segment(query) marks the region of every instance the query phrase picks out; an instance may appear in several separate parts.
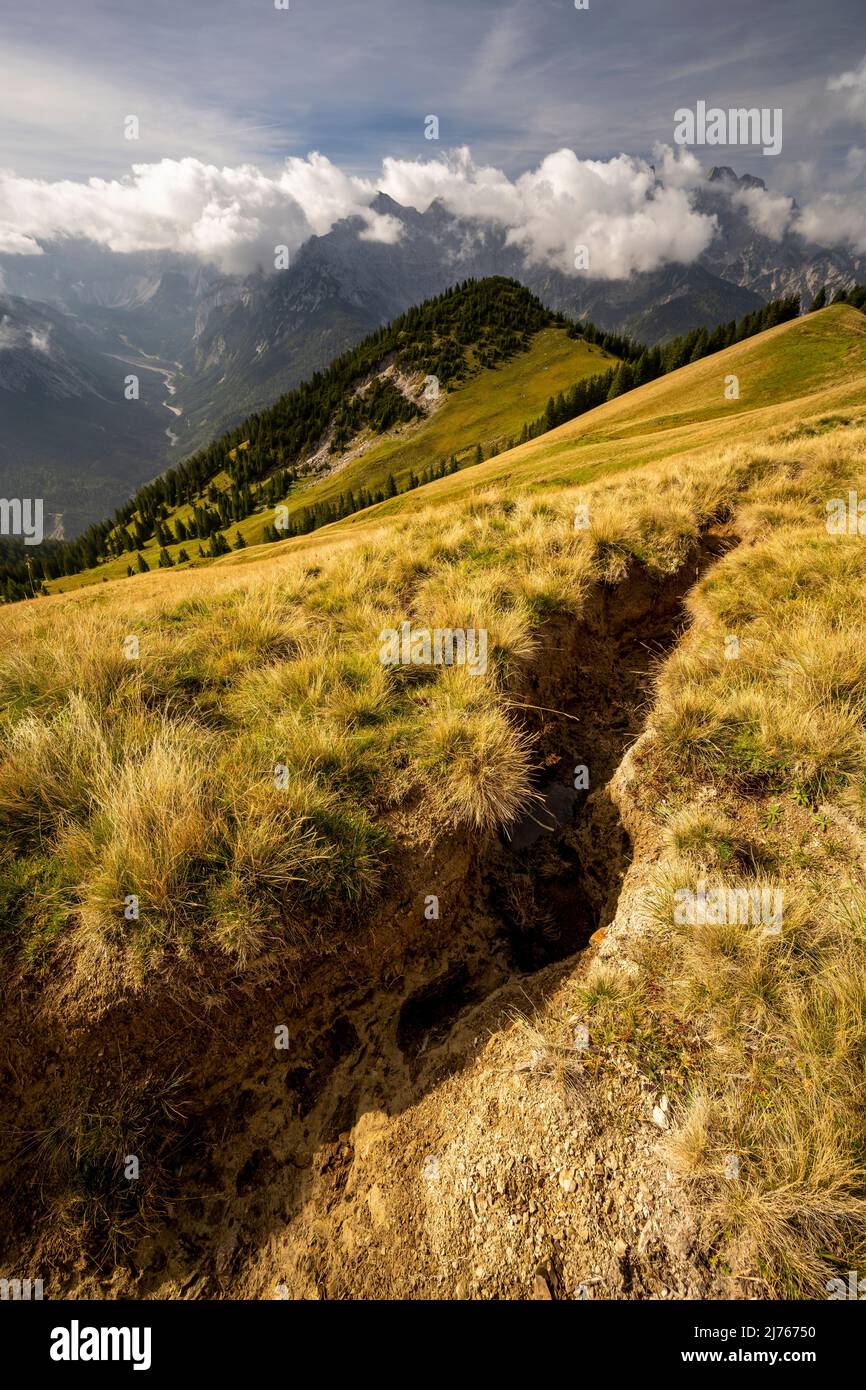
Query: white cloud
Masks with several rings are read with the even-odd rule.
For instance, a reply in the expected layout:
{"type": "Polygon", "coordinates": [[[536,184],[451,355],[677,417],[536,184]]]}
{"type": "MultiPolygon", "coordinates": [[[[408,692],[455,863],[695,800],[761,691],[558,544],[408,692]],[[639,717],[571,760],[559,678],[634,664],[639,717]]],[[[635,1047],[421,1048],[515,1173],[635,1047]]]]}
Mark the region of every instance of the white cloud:
{"type": "Polygon", "coordinates": [[[193,158],[135,165],[126,179],[51,182],[17,177],[13,172],[0,170],[0,226],[5,227],[3,250],[24,253],[33,248],[33,238],[48,239],[65,236],[89,238],[115,252],[169,249],[190,254],[229,271],[246,271],[258,264],[273,265],[276,247],[286,245],[292,253],[313,234],[327,231],[339,218],[354,213],[366,218],[368,236],[393,239],[393,229],[366,208],[377,192],[373,183],[348,177],[322,156],[311,154],[307,160],[291,159],[277,177],[271,176],[252,165],[218,168],[193,158]]]}
{"type": "MultiPolygon", "coordinates": [[[[12,226],[0,223],[0,253],[14,255],[42,255],[42,249],[33,238],[17,230],[12,226]]],[[[0,180],[4,177],[0,171],[0,180]]]]}
{"type": "Polygon", "coordinates": [[[134,165],[128,178],[81,182],[33,180],[0,171],[0,226],[5,226],[4,250],[35,251],[34,238],[87,237],[117,252],[169,249],[194,255],[231,272],[271,265],[277,246],[287,245],[292,253],[310,236],[324,234],[340,219],[352,215],[362,218],[361,238],[392,244],[402,234],[400,221],[370,208],[379,186],[401,204],[425,211],[437,197],[454,215],[499,226],[530,262],[540,262],[573,273],[576,245],[588,246],[592,277],[615,278],[673,261],[691,261],[705,249],[715,231],[713,219],[690,209],[686,189],[700,168],[690,155],[663,154],[668,181],[661,184],[647,162],[622,155],[607,161],[582,160],[571,150],[562,148],[513,181],[497,168],[476,164],[465,147],[437,160],[385,160],[380,182],[348,175],[321,154],[289,159],[275,176],[249,164],[219,168],[192,158],[134,165]]]}
{"type": "Polygon", "coordinates": [[[681,188],[693,188],[705,182],[705,172],[699,160],[690,149],[684,146],[675,147],[665,144],[657,143],[653,150],[654,165],[662,182],[667,186],[681,188]]]}
{"type": "Polygon", "coordinates": [[[794,207],[794,198],[767,189],[757,188],[736,189],[731,198],[732,204],[744,210],[750,226],[759,233],[776,241],[780,240],[791,225],[794,207]]]}
{"type": "Polygon", "coordinates": [[[371,241],[394,246],[400,239],[404,230],[403,224],[394,216],[373,211],[368,209],[363,211],[361,215],[367,225],[359,233],[359,239],[363,241],[371,241]]]}
{"type": "Polygon", "coordinates": [[[50,325],[43,330],[39,330],[33,327],[27,328],[27,334],[30,346],[35,350],[39,351],[46,355],[50,355],[50,325]]]}
{"type": "Polygon", "coordinates": [[[840,94],[844,111],[850,117],[866,119],[866,58],[864,58],[857,69],[848,71],[828,80],[827,87],[830,92],[840,94]]]}
{"type": "MultiPolygon", "coordinates": [[[[448,210],[461,217],[493,222],[506,230],[508,242],[521,247],[528,262],[547,264],[574,274],[576,246],[587,246],[592,278],[619,278],[673,261],[691,262],[706,248],[715,232],[715,219],[692,210],[684,187],[660,182],[647,162],[623,154],[607,161],[581,160],[571,149],[561,149],[513,181],[495,167],[476,165],[466,147],[441,160],[421,161],[384,160],[383,190],[397,201],[424,211],[437,197],[448,210]]],[[[681,179],[686,171],[668,150],[669,163],[681,179]]]]}
{"type": "Polygon", "coordinates": [[[50,325],[41,330],[34,326],[19,322],[4,313],[0,318],[0,352],[28,348],[50,356],[50,325]]]}
{"type": "Polygon", "coordinates": [[[847,246],[858,254],[866,254],[866,191],[843,193],[831,192],[820,195],[804,208],[795,225],[795,230],[809,240],[827,246],[847,246]]]}

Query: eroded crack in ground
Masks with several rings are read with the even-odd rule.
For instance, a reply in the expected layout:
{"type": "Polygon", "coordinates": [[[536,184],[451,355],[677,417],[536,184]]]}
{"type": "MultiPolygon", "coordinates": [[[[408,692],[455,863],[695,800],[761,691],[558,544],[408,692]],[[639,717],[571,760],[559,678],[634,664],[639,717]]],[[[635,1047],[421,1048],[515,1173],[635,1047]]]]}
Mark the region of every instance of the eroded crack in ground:
{"type": "MultiPolygon", "coordinates": [[[[579,624],[560,619],[545,625],[542,653],[512,703],[536,741],[538,802],[510,834],[490,844],[436,848],[405,891],[413,902],[420,884],[440,897],[443,915],[375,974],[359,959],[330,990],[326,971],[291,1023],[292,1048],[274,1052],[271,1021],[290,1017],[293,1001],[265,991],[245,1009],[211,1015],[206,1026],[187,1022],[187,1047],[213,1044],[189,1083],[197,1105],[174,1159],[175,1205],[113,1274],[113,1293],[136,1297],[477,1297],[713,1296],[713,1277],[692,1250],[694,1236],[651,1155],[653,1135],[624,1118],[643,1103],[644,1081],[634,1068],[621,1070],[615,1085],[578,1095],[527,1066],[527,1037],[512,1021],[543,1008],[564,1010],[580,953],[613,916],[632,849],[609,789],[610,779],[647,718],[652,672],[684,627],[682,599],[701,571],[731,545],[727,537],[710,533],[692,562],[666,581],[638,569],[620,585],[597,590],[579,624]],[[589,787],[574,787],[577,766],[588,768],[589,787]]],[[[106,1293],[106,1275],[78,1268],[62,1272],[59,1292],[106,1293]]]]}

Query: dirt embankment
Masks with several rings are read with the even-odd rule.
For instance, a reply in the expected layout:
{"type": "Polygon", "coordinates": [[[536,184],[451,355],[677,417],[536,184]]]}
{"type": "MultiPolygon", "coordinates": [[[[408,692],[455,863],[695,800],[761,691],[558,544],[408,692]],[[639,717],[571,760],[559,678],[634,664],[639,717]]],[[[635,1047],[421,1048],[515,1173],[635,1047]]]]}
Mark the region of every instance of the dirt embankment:
{"type": "Polygon", "coordinates": [[[217,979],[203,1005],[141,997],[89,1024],[45,1013],[27,989],[6,994],[5,1072],[17,1117],[1,1175],[4,1211],[0,1263],[9,1277],[44,1277],[46,1297],[710,1297],[726,1291],[697,1249],[688,1206],[658,1158],[652,1112],[660,1099],[651,1080],[615,1048],[574,1070],[565,1052],[580,1045],[575,987],[615,915],[639,827],[619,765],[648,715],[652,670],[682,629],[682,596],[728,541],[709,535],[692,563],[664,582],[637,569],[623,584],[597,590],[580,623],[549,622],[533,669],[511,694],[514,712],[536,735],[539,800],[510,836],[493,841],[445,835],[405,850],[393,870],[383,905],[361,933],[341,935],[289,975],[217,979]],[[69,1199],[70,1103],[110,1116],[120,1096],[140,1094],[148,1076],[160,1097],[138,1132],[143,1187],[135,1195],[114,1153],[79,1151],[69,1199]],[[435,894],[439,918],[424,915],[435,894]]]}

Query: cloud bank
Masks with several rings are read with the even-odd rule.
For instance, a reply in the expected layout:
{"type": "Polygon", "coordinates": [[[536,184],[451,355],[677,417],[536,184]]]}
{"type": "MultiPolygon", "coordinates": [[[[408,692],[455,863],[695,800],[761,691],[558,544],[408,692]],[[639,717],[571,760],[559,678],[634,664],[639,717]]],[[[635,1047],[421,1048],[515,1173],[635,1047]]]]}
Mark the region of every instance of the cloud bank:
{"type": "Polygon", "coordinates": [[[650,163],[622,154],[607,161],[581,160],[571,149],[562,149],[545,157],[537,167],[512,181],[499,169],[474,164],[469,150],[463,147],[440,161],[384,161],[381,189],[397,202],[425,211],[436,198],[458,217],[493,223],[506,230],[507,242],[522,249],[527,262],[547,264],[568,274],[586,268],[594,278],[617,279],[671,262],[691,262],[706,249],[715,232],[715,219],[693,210],[678,177],[684,168],[668,150],[667,160],[676,177],[660,183],[650,163]],[[589,265],[576,265],[577,249],[586,247],[589,265]]]}
{"type": "Polygon", "coordinates": [[[354,213],[364,218],[368,232],[387,238],[390,228],[366,207],[377,192],[373,184],[348,177],[326,159],[313,153],[307,160],[291,159],[276,178],[251,165],[218,168],[194,158],[135,165],[126,179],[51,182],[18,177],[10,171],[0,171],[0,250],[14,254],[39,254],[38,241],[64,237],[87,238],[117,253],[167,249],[189,254],[229,272],[249,270],[259,263],[272,265],[277,245],[294,251],[311,235],[326,232],[338,219],[354,213]]]}
{"type": "Polygon", "coordinates": [[[690,155],[679,161],[667,152],[668,180],[659,182],[650,164],[623,154],[606,161],[582,160],[570,149],[560,149],[514,180],[498,169],[476,164],[466,147],[434,160],[385,159],[380,180],[372,181],[347,174],[320,153],[290,160],[273,176],[252,165],[219,168],[192,158],[134,165],[127,179],[49,182],[0,171],[0,250],[13,254],[39,254],[39,241],[65,236],[88,238],[115,252],[169,250],[190,254],[232,273],[272,264],[278,246],[294,253],[309,236],[327,233],[340,218],[359,216],[363,239],[393,243],[403,231],[398,220],[370,207],[379,189],[401,204],[424,212],[436,198],[456,216],[499,226],[530,262],[543,263],[574,274],[577,246],[588,247],[592,276],[613,279],[673,261],[691,261],[706,248],[715,231],[713,219],[690,208],[686,187],[690,155]]]}
{"type": "MultiPolygon", "coordinates": [[[[709,245],[718,229],[715,217],[694,207],[693,191],[704,182],[704,170],[691,152],[658,146],[653,163],[623,154],[604,160],[581,159],[568,147],[549,154],[534,168],[512,178],[496,167],[476,163],[466,146],[431,159],[385,159],[378,180],[349,175],[320,153],[288,159],[276,174],[250,164],[221,168],[192,157],[136,164],[126,178],[46,181],[0,171],[0,251],[10,254],[40,254],[40,242],[63,237],[87,238],[117,253],[166,250],[188,254],[232,274],[273,266],[280,247],[293,255],[310,236],[326,234],[341,218],[359,218],[361,239],[393,244],[404,233],[401,221],[372,206],[379,189],[400,204],[425,212],[436,199],[457,218],[499,229],[529,264],[546,265],[568,274],[588,273],[593,279],[617,279],[672,263],[692,263],[709,245]]],[[[756,188],[731,192],[756,231],[777,240],[789,230],[836,244],[846,241],[862,252],[866,238],[862,198],[825,193],[801,213],[787,196],[756,188]]]]}

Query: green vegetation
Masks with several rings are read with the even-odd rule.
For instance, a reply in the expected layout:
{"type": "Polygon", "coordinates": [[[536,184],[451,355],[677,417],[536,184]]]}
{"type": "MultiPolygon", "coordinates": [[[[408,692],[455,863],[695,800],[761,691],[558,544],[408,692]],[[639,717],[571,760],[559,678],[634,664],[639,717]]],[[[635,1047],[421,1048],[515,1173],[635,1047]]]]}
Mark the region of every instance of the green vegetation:
{"type": "Polygon", "coordinates": [[[482,282],[468,281],[405,313],[262,412],[249,417],[239,427],[142,488],[114,517],[90,528],[78,541],[45,544],[36,558],[13,548],[7,565],[0,572],[0,587],[9,599],[30,596],[44,579],[70,575],[95,566],[100,559],[140,550],[152,535],[165,546],[159,531],[171,511],[187,504],[193,511],[178,539],[211,539],[215,532],[249,515],[257,504],[272,504],[285,495],[307,457],[326,444],[339,450],[357,428],[381,430],[418,417],[421,409],[393,384],[376,376],[384,369],[435,377],[441,389],[449,390],[480,370],[491,367],[528,348],[533,334],[559,320],[516,281],[493,277],[482,282]],[[226,473],[230,484],[224,493],[216,483],[226,473]],[[263,493],[252,491],[267,478],[271,481],[263,493]]]}
{"type": "Polygon", "coordinates": [[[795,296],[772,302],[746,316],[738,323],[733,320],[709,332],[706,328],[695,329],[660,346],[646,348],[626,338],[601,333],[590,327],[583,329],[576,325],[569,332],[585,337],[588,342],[599,342],[623,360],[603,374],[578,383],[569,391],[549,400],[545,415],[528,427],[523,438],[533,438],[635,388],[686,365],[712,355],[778,325],[796,318],[800,310],[799,298],[795,296]]]}
{"type": "MultiPolygon", "coordinates": [[[[691,623],[659,670],[645,730],[613,788],[648,848],[625,887],[611,941],[618,953],[574,986],[591,1031],[631,1049],[636,1066],[670,1095],[669,1161],[683,1174],[702,1217],[701,1250],[775,1293],[821,1294],[834,1261],[855,1269],[866,1254],[866,1139],[862,1103],[866,945],[866,667],[862,655],[863,536],[828,534],[826,501],[861,487],[866,467],[866,318],[840,303],[721,350],[521,445],[332,526],[273,546],[246,546],[191,574],[175,566],[8,610],[0,642],[0,906],[5,907],[4,969],[46,1007],[88,1021],[136,1002],[230,1007],[223,985],[299,978],[321,954],[358,948],[401,867],[421,848],[492,836],[532,807],[537,751],[515,711],[515,694],[551,652],[551,618],[577,628],[628,579],[691,578],[708,532],[721,552],[687,597],[691,623]],[[380,660],[381,632],[407,619],[426,628],[483,628],[489,635],[489,665],[475,677],[459,666],[390,667],[380,660]],[[781,891],[786,907],[778,936],[744,923],[680,925],[673,894],[710,877],[730,889],[781,891]],[[736,400],[723,393],[731,374],[741,385],[736,400]],[[725,655],[731,633],[740,640],[737,660],[725,655]],[[587,507],[588,526],[575,528],[576,506],[587,507]]],[[[60,1155],[52,1194],[109,1187],[103,1164],[128,1134],[125,1097],[59,1118],[85,1168],[60,1155]]],[[[140,1211],[96,1221],[103,1240],[140,1211]]]]}
{"type": "Polygon", "coordinates": [[[661,348],[646,349],[621,335],[605,333],[588,324],[568,327],[574,349],[551,353],[540,344],[540,354],[566,359],[570,369],[564,380],[554,361],[543,415],[534,388],[536,363],[521,360],[536,349],[535,339],[564,338],[565,324],[513,280],[470,281],[402,316],[271,407],[139,492],[112,520],[92,528],[77,542],[44,544],[35,557],[13,544],[0,571],[0,588],[8,600],[41,594],[50,581],[101,570],[99,577],[129,576],[131,556],[155,546],[149,567],[176,564],[185,541],[198,538],[200,559],[216,559],[230,548],[224,532],[287,500],[279,528],[270,520],[256,530],[238,530],[246,543],[303,534],[452,473],[469,462],[504,451],[661,375],[794,316],[797,300],[780,301],[709,334],[702,328],[661,348]],[[419,401],[423,382],[434,379],[445,400],[427,417],[419,401]],[[322,479],[309,461],[313,457],[339,465],[322,479]],[[505,405],[490,398],[511,388],[517,395],[505,405]],[[340,455],[357,440],[356,457],[343,464],[340,455]],[[394,381],[398,371],[405,378],[402,390],[394,381]],[[449,409],[452,397],[462,398],[460,407],[449,409]]]}

